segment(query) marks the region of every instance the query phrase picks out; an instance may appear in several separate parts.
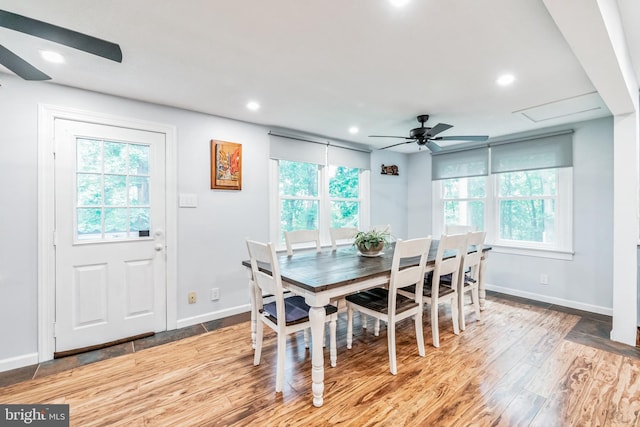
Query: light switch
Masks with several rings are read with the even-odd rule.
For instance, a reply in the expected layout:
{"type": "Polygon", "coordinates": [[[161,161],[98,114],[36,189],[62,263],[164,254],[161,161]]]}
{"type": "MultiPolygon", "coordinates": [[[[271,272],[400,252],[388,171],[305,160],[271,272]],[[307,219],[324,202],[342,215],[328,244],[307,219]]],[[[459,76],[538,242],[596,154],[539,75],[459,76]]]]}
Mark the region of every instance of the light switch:
{"type": "Polygon", "coordinates": [[[179,199],[179,207],[194,208],[198,206],[198,199],[197,194],[188,194],[184,193],[186,194],[180,194],[179,199]]]}

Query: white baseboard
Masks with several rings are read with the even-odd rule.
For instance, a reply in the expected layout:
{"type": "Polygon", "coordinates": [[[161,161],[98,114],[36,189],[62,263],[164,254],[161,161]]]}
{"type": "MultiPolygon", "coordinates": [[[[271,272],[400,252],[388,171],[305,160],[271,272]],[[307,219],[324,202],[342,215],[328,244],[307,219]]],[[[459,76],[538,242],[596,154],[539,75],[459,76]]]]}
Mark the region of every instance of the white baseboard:
{"type": "Polygon", "coordinates": [[[613,312],[612,308],[593,305],[549,296],[525,291],[488,284],[486,284],[485,289],[505,294],[521,297],[553,304],[561,306],[604,315],[612,316],[613,312]]]}
{"type": "Polygon", "coordinates": [[[177,320],[177,328],[179,329],[185,327],[218,319],[250,311],[252,305],[248,304],[238,306],[218,311],[211,312],[187,318],[177,320]]]}
{"type": "Polygon", "coordinates": [[[38,353],[37,352],[14,357],[0,360],[0,372],[2,372],[27,366],[38,364],[38,353]]]}

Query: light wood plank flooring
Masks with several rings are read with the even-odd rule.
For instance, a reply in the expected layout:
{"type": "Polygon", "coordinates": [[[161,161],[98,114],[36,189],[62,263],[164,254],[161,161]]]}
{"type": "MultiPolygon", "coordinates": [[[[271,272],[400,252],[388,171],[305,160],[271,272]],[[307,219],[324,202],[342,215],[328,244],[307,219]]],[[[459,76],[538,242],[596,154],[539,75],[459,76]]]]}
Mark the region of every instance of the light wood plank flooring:
{"type": "Polygon", "coordinates": [[[261,366],[254,366],[248,321],[89,364],[5,386],[0,389],[0,403],[66,403],[70,405],[71,426],[328,426],[332,425],[363,426],[605,426],[638,425],[640,409],[640,362],[637,349],[597,339],[599,331],[608,333],[606,318],[490,293],[481,323],[471,311],[467,316],[467,330],[455,337],[447,310],[441,310],[441,348],[432,347],[428,316],[424,317],[426,357],[418,357],[413,326],[410,320],[397,325],[398,376],[389,374],[385,327],[376,338],[372,329],[362,330],[356,317],[353,350],[346,350],[346,324],[344,316],[338,320],[338,367],[325,367],[325,405],[319,409],[311,405],[310,353],[305,347],[301,333],[288,339],[284,393],[275,394],[275,333],[266,330],[261,366]]]}

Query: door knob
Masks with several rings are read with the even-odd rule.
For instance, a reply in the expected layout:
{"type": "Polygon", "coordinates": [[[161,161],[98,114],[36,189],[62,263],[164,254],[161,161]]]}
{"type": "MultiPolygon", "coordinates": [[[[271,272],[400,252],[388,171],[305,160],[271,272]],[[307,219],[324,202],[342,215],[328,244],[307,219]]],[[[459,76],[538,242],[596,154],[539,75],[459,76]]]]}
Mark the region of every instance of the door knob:
{"type": "Polygon", "coordinates": [[[161,244],[156,244],[154,248],[156,251],[160,251],[163,250],[163,245],[161,244]]]}

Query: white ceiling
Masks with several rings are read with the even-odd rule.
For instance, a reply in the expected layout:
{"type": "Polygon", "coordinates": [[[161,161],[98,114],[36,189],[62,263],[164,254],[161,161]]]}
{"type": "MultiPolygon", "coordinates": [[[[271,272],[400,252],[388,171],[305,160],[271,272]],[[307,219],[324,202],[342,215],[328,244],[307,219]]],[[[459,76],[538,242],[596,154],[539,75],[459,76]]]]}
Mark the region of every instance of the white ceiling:
{"type": "MultiPolygon", "coordinates": [[[[327,137],[362,143],[377,149],[400,140],[367,137],[372,134],[408,136],[409,129],[417,126],[416,114],[431,114],[430,127],[441,121],[455,126],[441,136],[486,134],[493,138],[506,134],[610,115],[541,0],[414,0],[402,9],[393,8],[387,0],[236,0],[230,1],[120,0],[100,1],[78,0],[0,0],[0,8],[121,44],[124,62],[117,63],[0,27],[0,43],[54,78],[50,82],[267,125],[293,129],[327,137]],[[66,57],[66,64],[45,63],[37,52],[42,49],[57,50],[66,57]],[[516,75],[516,83],[506,88],[495,85],[496,78],[507,71],[516,75]],[[257,100],[263,107],[255,113],[246,109],[248,100],[257,100]],[[361,129],[358,135],[349,135],[348,128],[355,125],[361,129]]],[[[640,52],[640,27],[632,26],[640,17],[638,0],[618,0],[631,52],[640,52]]],[[[406,144],[397,151],[417,152],[415,144],[406,144]]],[[[639,54],[634,67],[640,80],[639,54]]]]}

